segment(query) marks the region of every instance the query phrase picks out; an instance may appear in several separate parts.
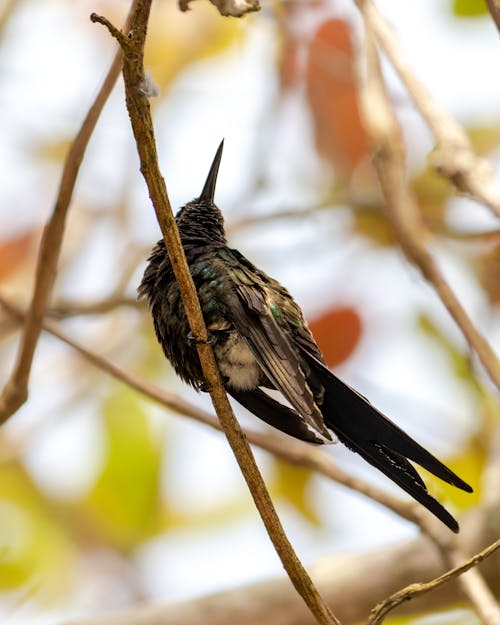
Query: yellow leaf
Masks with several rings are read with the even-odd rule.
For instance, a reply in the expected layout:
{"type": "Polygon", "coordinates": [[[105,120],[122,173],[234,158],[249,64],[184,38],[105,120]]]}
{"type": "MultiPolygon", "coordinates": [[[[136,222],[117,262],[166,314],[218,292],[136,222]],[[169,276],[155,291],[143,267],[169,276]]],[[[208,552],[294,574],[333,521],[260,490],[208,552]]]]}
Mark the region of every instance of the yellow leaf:
{"type": "Polygon", "coordinates": [[[178,73],[194,62],[208,58],[221,52],[240,39],[248,26],[248,21],[222,19],[208,2],[198,3],[194,9],[185,14],[178,10],[176,2],[159,2],[154,4],[149,26],[145,55],[145,65],[151,72],[154,82],[162,89],[169,86],[178,73]]]}
{"type": "Polygon", "coordinates": [[[38,580],[45,596],[50,598],[64,591],[68,568],[72,565],[75,552],[72,543],[52,515],[48,503],[32,482],[21,465],[15,462],[3,464],[0,470],[0,588],[6,590],[16,588],[32,580],[38,580]]]}
{"type": "Polygon", "coordinates": [[[282,461],[278,459],[274,459],[273,464],[273,474],[270,489],[275,495],[284,499],[289,503],[307,520],[314,525],[318,526],[322,523],[310,499],[310,492],[315,473],[311,468],[296,466],[282,461]]]}
{"type": "Polygon", "coordinates": [[[160,474],[162,439],[155,436],[137,394],[126,387],[117,386],[113,393],[105,400],[102,411],[102,419],[106,437],[107,449],[103,467],[94,487],[83,507],[94,530],[113,545],[126,552],[155,531],[159,518],[160,506],[160,474]]]}

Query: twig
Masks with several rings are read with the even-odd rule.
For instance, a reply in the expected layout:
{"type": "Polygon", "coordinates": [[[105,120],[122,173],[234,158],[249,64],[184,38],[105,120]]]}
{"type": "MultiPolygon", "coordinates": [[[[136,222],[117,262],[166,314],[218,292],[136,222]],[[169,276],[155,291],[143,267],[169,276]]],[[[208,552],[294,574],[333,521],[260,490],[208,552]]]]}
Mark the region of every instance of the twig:
{"type": "MultiPolygon", "coordinates": [[[[485,625],[500,625],[500,609],[497,601],[493,593],[490,589],[484,578],[478,569],[474,568],[459,577],[457,581],[463,592],[468,598],[473,606],[477,615],[485,625]]],[[[452,556],[452,560],[456,563],[464,559],[460,552],[453,552],[452,556]]],[[[500,540],[493,545],[493,550],[497,549],[500,544],[500,540]]]]}
{"type": "MultiPolygon", "coordinates": [[[[475,352],[494,383],[500,390],[500,363],[490,344],[476,328],[457,297],[447,282],[426,245],[431,236],[420,217],[415,199],[407,189],[405,181],[405,148],[398,123],[386,93],[375,51],[366,83],[360,86],[365,121],[377,147],[374,160],[378,176],[386,199],[388,212],[398,236],[401,245],[406,254],[420,269],[425,278],[430,282],[461,331],[471,349],[475,352]]],[[[358,3],[365,8],[363,14],[368,28],[372,28],[372,11],[366,10],[374,5],[368,0],[358,3]]]]}
{"type": "Polygon", "coordinates": [[[197,342],[198,352],[204,377],[208,385],[215,410],[273,544],[294,586],[318,621],[323,624],[339,623],[319,594],[308,574],[296,555],[281,524],[254,459],[249,445],[233,413],[223,386],[212,349],[208,342],[208,336],[193,281],[186,260],[168,197],[165,183],[159,168],[149,103],[141,86],[144,82],[143,57],[151,0],[139,0],[131,21],[128,37],[119,31],[105,18],[92,13],[91,20],[105,25],[120,44],[124,53],[123,74],[125,84],[126,102],[141,164],[141,171],[145,179],[179,288],[190,327],[197,342]]]}
{"type": "Polygon", "coordinates": [[[498,31],[500,32],[500,7],[497,3],[497,0],[486,0],[487,7],[496,26],[498,31]]]}
{"type": "Polygon", "coordinates": [[[65,318],[74,316],[100,314],[107,313],[119,307],[126,307],[140,310],[145,306],[135,298],[122,295],[113,295],[104,299],[92,301],[88,301],[58,300],[48,309],[46,315],[55,318],[65,318]]]}
{"type": "MultiPolygon", "coordinates": [[[[55,280],[59,255],[64,234],[66,218],[79,170],[89,141],[105,103],[119,75],[122,61],[122,51],[118,50],[106,77],[73,142],[66,159],[53,212],[46,225],[42,236],[36,270],[34,288],[28,314],[26,319],[14,369],[0,396],[0,424],[4,423],[27,399],[29,378],[34,355],[41,330],[42,322],[55,280]]],[[[129,18],[137,3],[133,0],[129,18]]]]}
{"type": "Polygon", "coordinates": [[[439,106],[425,87],[414,74],[410,64],[392,29],[371,0],[354,0],[367,23],[372,30],[376,40],[400,77],[415,105],[425,120],[436,140],[437,145],[431,156],[431,160],[436,170],[451,180],[458,190],[487,206],[495,215],[500,217],[500,189],[495,179],[494,171],[489,162],[477,155],[474,151],[465,131],[447,111],[439,106]]]}
{"type": "MultiPolygon", "coordinates": [[[[433,590],[470,570],[483,560],[488,557],[500,548],[500,539],[458,566],[429,582],[412,584],[390,596],[372,610],[367,625],[380,625],[388,613],[403,603],[433,590]]],[[[495,603],[495,607],[498,615],[498,608],[495,603]]],[[[483,622],[493,622],[488,619],[483,622]]]]}
{"type": "MultiPolygon", "coordinates": [[[[248,13],[258,11],[260,10],[260,5],[259,0],[209,0],[218,10],[222,16],[237,17],[242,17],[248,13]]],[[[190,9],[189,4],[194,0],[178,0],[178,4],[181,11],[186,11],[190,9]]]]}

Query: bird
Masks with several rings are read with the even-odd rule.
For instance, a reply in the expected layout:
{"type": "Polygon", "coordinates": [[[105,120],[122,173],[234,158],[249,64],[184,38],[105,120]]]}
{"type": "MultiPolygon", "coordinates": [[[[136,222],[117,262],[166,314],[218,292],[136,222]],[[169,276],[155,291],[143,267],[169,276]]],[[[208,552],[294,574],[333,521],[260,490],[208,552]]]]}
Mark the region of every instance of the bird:
{"type": "MultiPolygon", "coordinates": [[[[298,305],[285,287],[257,267],[240,252],[228,246],[222,213],[213,200],[225,140],[218,147],[200,196],[181,207],[175,217],[186,259],[196,288],[209,338],[226,392],[245,408],[268,424],[290,436],[317,445],[339,441],[385,475],[456,533],[460,530],[456,519],[429,493],[425,483],[412,463],[419,465],[442,480],[466,492],[473,492],[469,485],[376,408],[362,395],[330,371],[298,305]],[[287,404],[269,394],[269,390],[279,391],[287,404]]],[[[178,377],[198,391],[207,390],[196,346],[196,340],[190,330],[180,292],[164,242],[160,240],[153,248],[138,289],[139,298],[147,299],[157,339],[178,377]]]]}

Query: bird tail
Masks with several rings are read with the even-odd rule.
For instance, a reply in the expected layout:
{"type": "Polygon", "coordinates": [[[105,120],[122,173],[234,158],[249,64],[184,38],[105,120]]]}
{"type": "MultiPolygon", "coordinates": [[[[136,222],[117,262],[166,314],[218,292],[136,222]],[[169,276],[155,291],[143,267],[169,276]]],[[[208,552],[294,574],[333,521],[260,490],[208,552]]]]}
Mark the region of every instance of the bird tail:
{"type": "Polygon", "coordinates": [[[457,521],[453,517],[442,505],[429,494],[423,480],[409,461],[411,460],[446,482],[468,492],[472,492],[472,488],[452,471],[387,418],[358,393],[339,379],[314,357],[307,353],[306,358],[311,369],[310,374],[312,383],[316,385],[320,384],[326,389],[321,409],[326,425],[333,430],[344,444],[386,475],[416,500],[422,504],[454,532],[458,532],[459,528],[457,521]]]}
{"type": "Polygon", "coordinates": [[[232,388],[227,388],[227,392],[237,401],[248,410],[270,425],[291,436],[311,443],[320,444],[325,443],[324,439],[310,429],[296,411],[278,402],[258,388],[247,391],[239,391],[232,388]]]}

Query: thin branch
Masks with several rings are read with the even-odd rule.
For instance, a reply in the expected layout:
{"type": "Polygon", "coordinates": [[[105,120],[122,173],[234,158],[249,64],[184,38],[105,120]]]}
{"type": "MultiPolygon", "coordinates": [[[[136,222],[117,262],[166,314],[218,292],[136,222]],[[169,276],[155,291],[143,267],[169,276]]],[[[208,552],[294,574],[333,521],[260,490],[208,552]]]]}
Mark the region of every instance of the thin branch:
{"type": "MultiPolygon", "coordinates": [[[[379,67],[372,63],[367,80],[360,85],[364,119],[376,147],[374,162],[386,200],[388,212],[398,236],[402,248],[407,255],[420,269],[423,275],[433,287],[461,331],[469,346],[478,356],[485,369],[496,386],[500,389],[500,361],[487,340],[476,328],[456,295],[444,277],[426,244],[431,238],[431,234],[426,228],[419,214],[416,201],[406,186],[405,155],[404,143],[397,120],[387,95],[379,67]]],[[[373,24],[373,15],[377,16],[375,23],[380,28],[380,19],[369,0],[359,0],[358,4],[363,8],[363,15],[368,28],[375,28],[373,24]]]]}
{"type": "MultiPolygon", "coordinates": [[[[34,356],[41,330],[42,322],[55,281],[59,256],[65,229],[66,218],[80,167],[89,141],[104,106],[120,73],[123,53],[118,49],[107,75],[72,144],[66,159],[53,212],[44,229],[40,246],[35,276],[34,288],[29,311],[26,320],[13,371],[0,396],[0,424],[4,423],[27,400],[29,379],[34,356]]],[[[129,18],[136,5],[136,0],[133,0],[129,18]]]]}
{"type": "Polygon", "coordinates": [[[376,40],[395,69],[413,101],[436,139],[437,145],[431,156],[431,161],[438,172],[450,179],[458,189],[489,208],[495,215],[500,217],[500,189],[495,179],[495,173],[490,163],[475,153],[464,129],[446,110],[440,107],[423,84],[415,75],[407,58],[392,29],[371,0],[354,0],[367,23],[372,30],[376,40]]]}
{"type": "MultiPolygon", "coordinates": [[[[482,622],[486,625],[500,625],[500,609],[497,601],[493,593],[486,582],[478,568],[469,570],[458,578],[458,582],[463,592],[468,598],[472,604],[476,613],[482,622]]],[[[453,552],[452,559],[455,563],[463,560],[461,552],[453,552]]],[[[500,539],[492,547],[497,548],[500,544],[500,539]]]]}
{"type": "Polygon", "coordinates": [[[138,301],[137,298],[121,295],[112,295],[102,300],[88,301],[66,300],[62,299],[55,302],[47,311],[46,315],[55,318],[64,318],[83,315],[90,315],[107,313],[119,307],[126,307],[138,310],[144,309],[144,304],[138,301]]]}
{"type": "Polygon", "coordinates": [[[500,7],[497,2],[497,0],[485,0],[489,11],[498,31],[500,32],[500,7]]]}
{"type": "MultiPolygon", "coordinates": [[[[254,12],[260,10],[260,5],[259,0],[209,0],[217,9],[222,16],[235,17],[242,17],[248,13],[254,12]]],[[[179,9],[184,12],[190,9],[189,5],[194,0],[178,0],[179,9]]]]}
{"type": "MultiPolygon", "coordinates": [[[[367,625],[380,625],[388,613],[403,603],[433,590],[470,570],[486,558],[493,554],[496,550],[500,548],[500,540],[497,541],[463,563],[429,582],[412,584],[395,593],[386,599],[372,610],[367,625]]],[[[498,614],[498,608],[495,603],[496,610],[498,614]]],[[[483,622],[492,622],[486,620],[483,622]]]]}
{"type": "Polygon", "coordinates": [[[217,415],[242,472],[270,538],[294,586],[318,621],[325,625],[339,622],[321,597],[293,549],[285,533],[254,459],[249,445],[233,413],[224,389],[212,349],[208,342],[208,337],[196,291],[186,260],[167,193],[165,182],[159,169],[153,126],[148,98],[141,87],[144,83],[143,55],[152,0],[138,0],[137,7],[133,15],[127,37],[119,31],[105,18],[92,13],[91,20],[105,25],[120,44],[124,53],[123,73],[127,106],[141,165],[141,171],[145,179],[179,288],[191,330],[196,340],[202,369],[217,415]]]}

